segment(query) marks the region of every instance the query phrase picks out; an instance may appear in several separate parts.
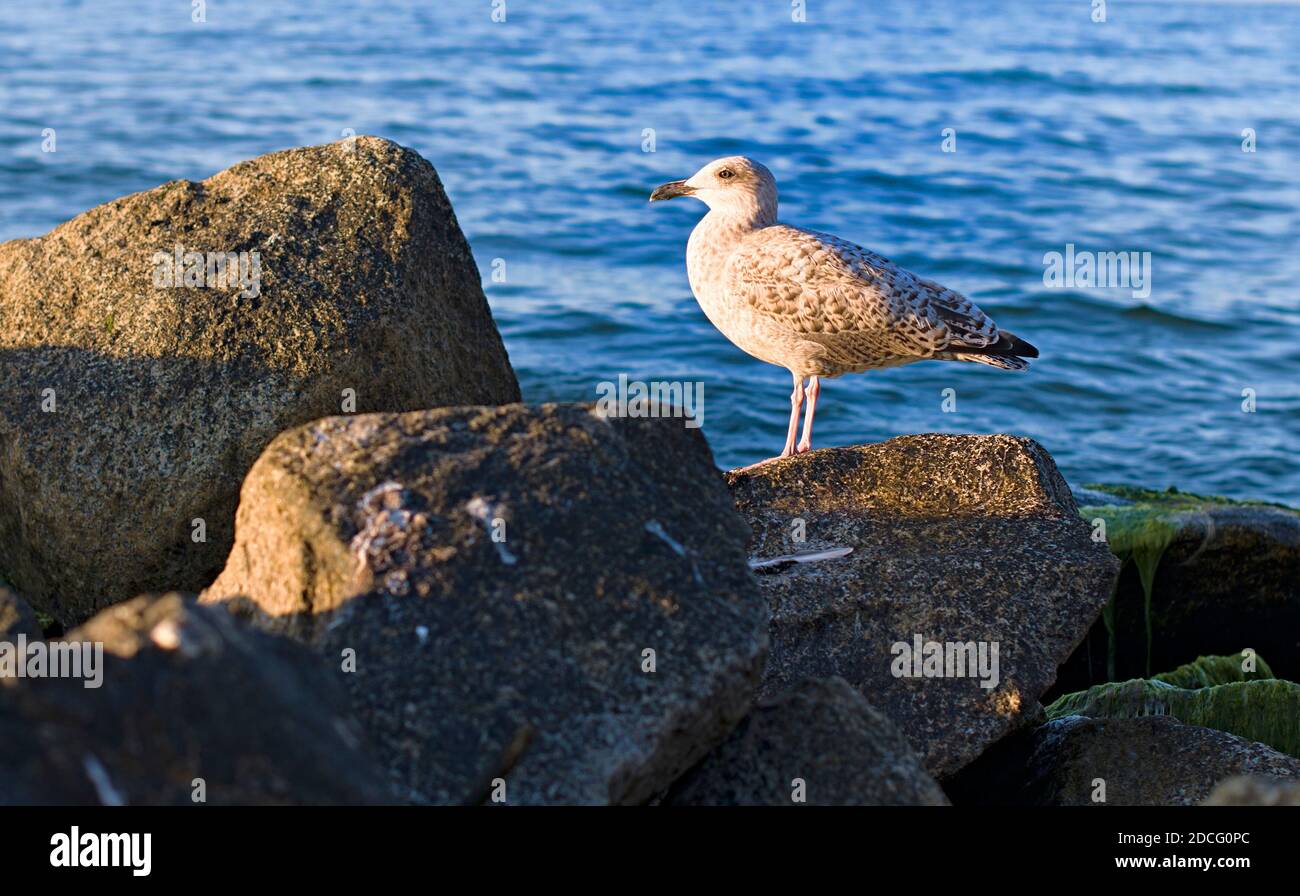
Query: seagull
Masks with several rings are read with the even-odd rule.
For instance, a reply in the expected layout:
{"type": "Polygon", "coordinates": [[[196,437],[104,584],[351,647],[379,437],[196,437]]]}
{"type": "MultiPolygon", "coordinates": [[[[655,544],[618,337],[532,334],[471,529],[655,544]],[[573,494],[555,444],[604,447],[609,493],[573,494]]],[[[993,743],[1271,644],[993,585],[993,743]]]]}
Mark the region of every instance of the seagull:
{"type": "Polygon", "coordinates": [[[1039,351],[1032,345],[998,326],[966,296],[907,271],[882,256],[833,235],[777,223],[778,192],[774,176],[764,165],[747,157],[735,156],[712,161],[687,179],[665,183],[652,191],[650,202],[690,195],[710,208],[693,230],[687,245],[687,274],[694,296],[711,323],[736,346],[755,358],[790,370],[794,384],[786,443],[777,460],[810,450],[813,421],[821,379],[931,359],[980,363],[1007,370],[1024,370],[1039,351]],[[797,440],[801,405],[806,401],[802,437],[797,440]]]}

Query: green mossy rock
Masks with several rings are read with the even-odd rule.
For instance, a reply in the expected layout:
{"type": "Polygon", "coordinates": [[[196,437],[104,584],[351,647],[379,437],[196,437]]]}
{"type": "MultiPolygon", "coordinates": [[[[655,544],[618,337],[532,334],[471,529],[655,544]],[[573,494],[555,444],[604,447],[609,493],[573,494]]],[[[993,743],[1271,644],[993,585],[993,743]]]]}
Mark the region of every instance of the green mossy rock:
{"type": "Polygon", "coordinates": [[[1241,681],[1194,689],[1176,687],[1163,681],[1134,679],[1126,682],[1104,684],[1059,698],[1045,709],[1050,721],[1076,715],[1091,718],[1129,719],[1150,716],[1171,716],[1186,724],[1216,729],[1267,745],[1292,756],[1300,756],[1300,684],[1276,679],[1241,681]]]}
{"type": "Polygon", "coordinates": [[[1241,654],[1226,656],[1203,656],[1172,671],[1153,676],[1153,679],[1181,688],[1190,689],[1205,688],[1235,682],[1275,678],[1274,673],[1262,657],[1253,656],[1254,671],[1243,670],[1245,651],[1241,654]]]}
{"type": "Polygon", "coordinates": [[[1152,677],[1153,672],[1187,663],[1202,655],[1227,655],[1246,645],[1269,657],[1274,672],[1281,678],[1300,679],[1300,555],[1300,513],[1280,505],[1191,494],[1174,489],[1159,491],[1119,486],[1094,485],[1078,490],[1081,516],[1092,525],[1095,538],[1103,535],[1111,550],[1124,564],[1113,598],[1079,650],[1062,666],[1055,690],[1048,698],[1107,681],[1152,677]]]}

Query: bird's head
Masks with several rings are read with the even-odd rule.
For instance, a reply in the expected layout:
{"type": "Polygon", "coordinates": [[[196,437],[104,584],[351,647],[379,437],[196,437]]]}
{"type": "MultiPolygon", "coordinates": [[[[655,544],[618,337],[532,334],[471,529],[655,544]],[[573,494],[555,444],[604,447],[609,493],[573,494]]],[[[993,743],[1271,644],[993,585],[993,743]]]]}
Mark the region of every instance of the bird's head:
{"type": "Polygon", "coordinates": [[[742,156],[732,156],[710,162],[687,179],[664,184],[656,188],[650,196],[652,202],[690,195],[705,203],[712,210],[754,218],[765,224],[775,223],[777,203],[777,191],[775,179],[770,171],[761,163],[742,156]]]}

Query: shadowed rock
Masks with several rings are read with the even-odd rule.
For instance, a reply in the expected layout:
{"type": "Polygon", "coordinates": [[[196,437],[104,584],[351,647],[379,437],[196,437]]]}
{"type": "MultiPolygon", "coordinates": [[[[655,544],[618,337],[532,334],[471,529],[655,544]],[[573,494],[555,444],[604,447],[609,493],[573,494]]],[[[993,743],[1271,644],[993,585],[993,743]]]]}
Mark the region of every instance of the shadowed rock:
{"type": "Polygon", "coordinates": [[[87,689],[82,678],[9,679],[0,685],[0,804],[193,805],[200,788],[208,804],[375,804],[395,801],[386,775],[363,750],[361,732],[345,711],[345,699],[325,663],[297,644],[246,628],[220,607],[198,607],[191,597],[169,594],[137,598],[106,610],[67,636],[71,646],[102,644],[101,687],[87,689]]]}
{"type": "Polygon", "coordinates": [[[38,639],[43,636],[41,627],[34,612],[22,597],[12,590],[0,584],[0,639],[11,639],[22,633],[29,639],[38,639]]]}
{"type": "Polygon", "coordinates": [[[341,410],[403,410],[444,405],[517,401],[518,387],[482,292],[477,270],[434,169],[416,153],[379,138],[359,138],[332,145],[288,150],[241,163],[200,183],[177,181],[91,209],[40,238],[0,244],[0,456],[0,568],[34,605],[70,627],[104,605],[150,589],[201,589],[212,581],[231,546],[239,482],[268,441],[284,429],[341,410]],[[176,246],[203,257],[173,271],[176,246]],[[245,278],[229,278],[243,252],[245,278]]]}
{"type": "Polygon", "coordinates": [[[673,419],[602,419],[583,406],[512,406],[326,418],[277,437],[257,461],[243,486],[235,543],[227,567],[202,599],[240,601],[260,624],[313,642],[336,666],[353,657],[356,671],[340,673],[359,714],[400,784],[413,801],[479,802],[504,778],[507,803],[625,803],[643,801],[662,790],[721,740],[749,708],[764,660],[768,611],[746,566],[747,528],[734,510],[702,435],[673,419]]]}
{"type": "Polygon", "coordinates": [[[947,799],[895,725],[841,678],[802,681],[781,696],[762,701],[725,741],[677,784],[664,802],[675,805],[793,805],[796,781],[801,782],[801,801],[813,805],[948,805],[947,799]]]}
{"type": "Polygon", "coordinates": [[[1107,600],[1119,564],[1103,544],[1094,543],[1066,485],[1046,451],[1032,440],[1007,436],[920,435],[897,438],[881,444],[820,450],[727,476],[738,507],[754,528],[752,551],[758,558],[847,545],[854,551],[841,559],[801,564],[758,578],[772,609],[770,656],[761,694],[775,695],[803,676],[842,676],[903,729],[933,775],[949,775],[1023,722],[1054,679],[1056,667],[1078,643],[1107,600]],[[914,666],[899,644],[911,651],[918,638],[942,646],[944,662],[930,670],[965,674],[932,677],[919,657],[914,666]],[[996,676],[973,669],[982,645],[988,672],[997,646],[996,676]]]}
{"type": "Polygon", "coordinates": [[[954,803],[996,805],[1194,805],[1207,797],[1218,782],[1238,774],[1288,780],[1300,780],[1300,761],[1268,747],[1222,731],[1185,724],[1165,715],[1128,719],[1092,719],[1069,715],[1002,742],[946,784],[954,803]]]}

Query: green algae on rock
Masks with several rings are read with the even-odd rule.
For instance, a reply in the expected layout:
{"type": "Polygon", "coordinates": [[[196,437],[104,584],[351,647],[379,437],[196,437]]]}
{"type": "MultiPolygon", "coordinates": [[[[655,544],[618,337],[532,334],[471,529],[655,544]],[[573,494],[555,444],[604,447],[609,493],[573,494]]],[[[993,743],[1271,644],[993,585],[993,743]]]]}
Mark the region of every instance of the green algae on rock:
{"type": "MultiPolygon", "coordinates": [[[[1197,513],[1207,506],[1237,503],[1230,500],[1181,492],[1172,487],[1164,492],[1134,487],[1090,483],[1084,487],[1093,494],[1112,495],[1122,500],[1115,503],[1080,506],[1080,513],[1086,520],[1104,520],[1105,539],[1114,554],[1125,564],[1132,562],[1137,569],[1144,597],[1144,612],[1147,664],[1144,672],[1150,676],[1152,639],[1151,600],[1156,572],[1162,556],[1178,535],[1184,523],[1176,514],[1197,513]]],[[[1111,679],[1115,679],[1115,647],[1114,598],[1103,614],[1109,637],[1107,673],[1111,679]]]]}
{"type": "Polygon", "coordinates": [[[1135,679],[1128,681],[1098,685],[1085,691],[1063,696],[1045,708],[1049,721],[1077,715],[1092,718],[1130,719],[1151,716],[1171,716],[1187,724],[1220,730],[1267,745],[1293,756],[1300,756],[1300,684],[1276,679],[1240,681],[1194,689],[1176,687],[1163,681],[1135,679]]]}
{"type": "Polygon", "coordinates": [[[1113,598],[1082,648],[1062,667],[1060,688],[1077,691],[1100,681],[1152,676],[1153,669],[1178,665],[1205,654],[1226,654],[1246,645],[1268,655],[1278,676],[1300,677],[1300,648],[1293,633],[1300,628],[1300,513],[1281,505],[1198,495],[1172,489],[1161,491],[1121,486],[1091,485],[1079,491],[1083,501],[1080,513],[1124,563],[1113,598]]]}
{"type": "Polygon", "coordinates": [[[1153,679],[1184,689],[1206,688],[1233,682],[1275,678],[1272,670],[1262,657],[1243,651],[1239,654],[1227,656],[1202,656],[1169,672],[1156,675],[1153,679]],[[1254,666],[1250,670],[1245,666],[1254,666]]]}
{"type": "MultiPolygon", "coordinates": [[[[1164,552],[1177,534],[1178,527],[1165,519],[1162,512],[1154,512],[1146,502],[1130,502],[1080,507],[1080,512],[1086,519],[1103,519],[1105,526],[1105,540],[1122,563],[1132,562],[1137,568],[1145,597],[1144,610],[1146,629],[1148,665],[1146,671],[1150,674],[1150,651],[1152,634],[1150,620],[1150,597],[1156,569],[1164,552]]],[[[1107,673],[1112,679],[1115,675],[1115,650],[1114,595],[1102,614],[1108,632],[1107,673]]],[[[1086,488],[1104,492],[1107,487],[1093,485],[1086,488]]]]}

